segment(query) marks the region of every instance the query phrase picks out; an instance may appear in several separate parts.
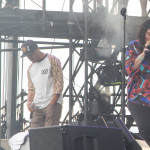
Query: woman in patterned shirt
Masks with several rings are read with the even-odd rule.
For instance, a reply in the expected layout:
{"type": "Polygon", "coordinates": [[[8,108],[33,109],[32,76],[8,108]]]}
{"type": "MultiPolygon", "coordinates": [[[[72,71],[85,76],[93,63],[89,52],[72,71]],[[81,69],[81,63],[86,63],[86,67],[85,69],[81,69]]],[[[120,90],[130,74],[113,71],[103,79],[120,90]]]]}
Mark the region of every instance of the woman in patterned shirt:
{"type": "Polygon", "coordinates": [[[128,105],[129,111],[130,109],[131,114],[135,121],[138,127],[140,136],[150,145],[150,20],[145,20],[141,25],[138,32],[137,36],[137,40],[130,42],[129,46],[127,47],[126,54],[126,70],[129,77],[127,85],[128,105]]]}

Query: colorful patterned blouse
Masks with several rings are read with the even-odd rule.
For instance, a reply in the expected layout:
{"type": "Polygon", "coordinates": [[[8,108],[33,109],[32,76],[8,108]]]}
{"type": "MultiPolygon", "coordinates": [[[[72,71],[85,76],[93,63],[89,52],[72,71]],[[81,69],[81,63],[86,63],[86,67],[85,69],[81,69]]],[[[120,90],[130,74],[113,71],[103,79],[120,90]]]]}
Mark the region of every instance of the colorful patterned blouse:
{"type": "Polygon", "coordinates": [[[127,73],[129,76],[127,87],[127,91],[128,99],[129,100],[134,103],[139,104],[143,106],[149,106],[150,108],[150,62],[145,58],[139,67],[133,73],[133,68],[135,60],[138,56],[138,55],[142,53],[139,49],[138,47],[139,43],[137,39],[136,41],[133,41],[129,43],[131,44],[127,47],[126,54],[126,69],[127,73]]]}

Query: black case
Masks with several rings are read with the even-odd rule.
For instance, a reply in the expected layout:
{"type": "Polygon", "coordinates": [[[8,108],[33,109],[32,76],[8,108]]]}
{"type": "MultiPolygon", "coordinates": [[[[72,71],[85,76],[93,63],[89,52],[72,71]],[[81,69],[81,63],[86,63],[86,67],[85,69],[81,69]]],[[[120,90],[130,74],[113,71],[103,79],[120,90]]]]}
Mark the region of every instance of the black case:
{"type": "Polygon", "coordinates": [[[93,126],[78,126],[68,125],[65,125],[61,126],[56,126],[40,128],[29,129],[30,149],[31,150],[124,150],[123,137],[122,130],[117,128],[105,128],[93,126]]]}

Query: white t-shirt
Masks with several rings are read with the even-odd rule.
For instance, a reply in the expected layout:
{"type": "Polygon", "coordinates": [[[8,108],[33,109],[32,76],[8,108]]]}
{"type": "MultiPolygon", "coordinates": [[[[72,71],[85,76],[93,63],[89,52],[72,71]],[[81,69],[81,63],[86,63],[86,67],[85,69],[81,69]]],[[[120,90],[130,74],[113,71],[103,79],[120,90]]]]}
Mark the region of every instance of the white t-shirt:
{"type": "Polygon", "coordinates": [[[35,94],[33,102],[37,108],[41,109],[46,107],[50,102],[51,98],[52,98],[53,94],[60,94],[60,95],[57,102],[61,104],[63,99],[61,94],[63,87],[63,81],[62,72],[60,64],[60,61],[55,57],[51,55],[47,55],[42,61],[34,63],[33,62],[29,68],[28,73],[29,84],[28,82],[29,88],[29,92],[30,90],[35,92],[35,94]]]}

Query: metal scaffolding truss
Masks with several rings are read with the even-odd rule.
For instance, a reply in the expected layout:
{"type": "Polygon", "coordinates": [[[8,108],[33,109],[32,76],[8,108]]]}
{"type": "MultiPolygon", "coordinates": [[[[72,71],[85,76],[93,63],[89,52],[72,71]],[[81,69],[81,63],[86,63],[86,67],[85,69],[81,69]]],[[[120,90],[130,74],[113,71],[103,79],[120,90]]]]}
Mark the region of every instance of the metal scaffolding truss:
{"type": "MultiPolygon", "coordinates": [[[[117,60],[118,56],[121,52],[122,42],[122,38],[116,36],[118,32],[122,31],[122,19],[119,14],[113,15],[114,8],[116,7],[116,1],[108,13],[109,0],[103,0],[104,6],[101,2],[98,6],[97,0],[83,0],[83,12],[81,13],[74,12],[74,6],[75,0],[69,0],[69,12],[46,11],[45,7],[46,1],[43,0],[43,10],[32,10],[8,9],[0,8],[0,20],[1,48],[0,55],[1,63],[6,57],[7,52],[12,52],[12,66],[13,70],[12,77],[14,79],[11,84],[12,91],[11,104],[8,104],[8,97],[2,95],[4,88],[6,92],[9,87],[2,87],[2,69],[1,72],[1,91],[0,95],[4,102],[1,106],[1,134],[3,138],[6,138],[6,129],[8,128],[7,117],[10,113],[9,119],[13,122],[9,123],[11,128],[9,131],[9,136],[11,136],[17,132],[25,130],[29,127],[30,122],[24,119],[23,111],[25,102],[26,102],[25,97],[28,94],[22,89],[17,90],[18,80],[18,58],[20,49],[18,45],[24,42],[18,38],[20,37],[36,37],[46,39],[51,38],[67,40],[69,42],[60,42],[56,41],[52,42],[46,41],[37,41],[37,44],[44,45],[39,49],[62,49],[64,48],[69,49],[69,54],[65,62],[62,67],[65,72],[67,69],[69,81],[64,89],[63,95],[65,103],[69,106],[65,116],[62,121],[61,124],[96,125],[102,125],[112,120],[116,117],[121,116],[121,81],[115,76],[117,73],[121,74],[121,61],[117,60]],[[110,48],[100,47],[106,40],[108,41],[107,45],[110,48]],[[6,43],[12,44],[12,47],[2,47],[6,43]],[[102,75],[106,74],[115,78],[106,78],[102,75]],[[111,74],[109,71],[111,67],[115,69],[111,74]],[[105,102],[102,100],[109,100],[105,108],[105,102]],[[115,27],[116,22],[121,25],[115,27]],[[98,123],[102,119],[104,123],[98,123]],[[19,100],[19,104],[15,102],[19,100]],[[104,91],[104,96],[103,93],[100,91],[104,91]],[[106,53],[108,49],[109,53],[106,53]],[[113,84],[112,80],[115,81],[113,84]]],[[[135,38],[134,34],[139,24],[147,18],[135,17],[129,17],[127,21],[127,26],[130,27],[127,32],[128,39],[127,42],[135,38]],[[130,24],[130,20],[134,20],[132,26],[130,24]]],[[[126,123],[129,128],[134,124],[130,115],[126,115],[126,123]]],[[[7,74],[3,74],[4,78],[7,74]]]]}
{"type": "MultiPolygon", "coordinates": [[[[69,50],[70,48],[69,55],[69,84],[67,88],[64,93],[64,98],[66,95],[67,91],[69,91],[69,110],[67,114],[64,119],[63,123],[68,121],[69,124],[74,123],[80,124],[79,122],[79,118],[81,114],[82,116],[82,122],[81,124],[86,125],[93,125],[93,121],[97,119],[103,114],[97,114],[94,118],[94,120],[92,118],[91,106],[93,103],[93,99],[91,100],[89,96],[92,89],[93,86],[94,88],[93,81],[93,75],[96,73],[97,67],[101,65],[100,63],[102,63],[104,68],[106,64],[104,60],[94,63],[89,60],[90,55],[89,57],[90,50],[92,54],[95,53],[95,48],[102,37],[105,37],[106,35],[104,32],[105,29],[103,28],[104,22],[101,22],[101,28],[99,25],[99,29],[100,27],[102,32],[101,31],[98,35],[94,34],[92,35],[94,36],[89,37],[89,30],[88,17],[89,11],[96,16],[96,8],[97,10],[96,4],[96,0],[94,1],[88,1],[84,0],[84,8],[83,8],[85,15],[85,21],[84,19],[85,26],[83,31],[77,19],[77,24],[80,30],[83,35],[83,43],[84,45],[82,51],[85,51],[81,53],[80,53],[71,45],[74,44],[72,37],[71,36],[69,40],[70,45],[69,50]],[[76,91],[76,89],[74,85],[74,82],[78,73],[79,72],[82,65],[84,65],[84,78],[82,77],[84,81],[79,91],[76,91]],[[74,70],[72,68],[72,56],[74,52],[75,52],[79,53],[79,57],[74,70]],[[75,103],[79,102],[80,109],[73,114],[75,107],[75,103]],[[93,2],[93,8],[89,7],[91,2],[93,2]],[[69,119],[67,120],[68,115],[69,119]]],[[[112,116],[115,111],[117,115],[117,116],[121,116],[121,110],[119,113],[115,108],[117,105],[119,100],[115,97],[113,102],[112,103],[114,107],[113,106],[112,116]]],[[[73,21],[74,17],[73,6],[73,2],[75,1],[70,1],[70,13],[69,18],[70,16],[70,22],[74,22],[73,21]]],[[[70,23],[69,30],[71,34],[72,32],[72,25],[74,24],[70,23]]],[[[93,26],[97,23],[96,18],[93,24],[93,26]]],[[[121,108],[121,102],[118,103],[120,103],[119,107],[121,108]]],[[[94,30],[96,29],[92,29],[95,34],[94,30]]],[[[106,1],[107,5],[108,1],[106,1]]],[[[107,14],[102,14],[105,15],[107,14]]],[[[119,90],[120,92],[120,87],[119,90]]]]}

